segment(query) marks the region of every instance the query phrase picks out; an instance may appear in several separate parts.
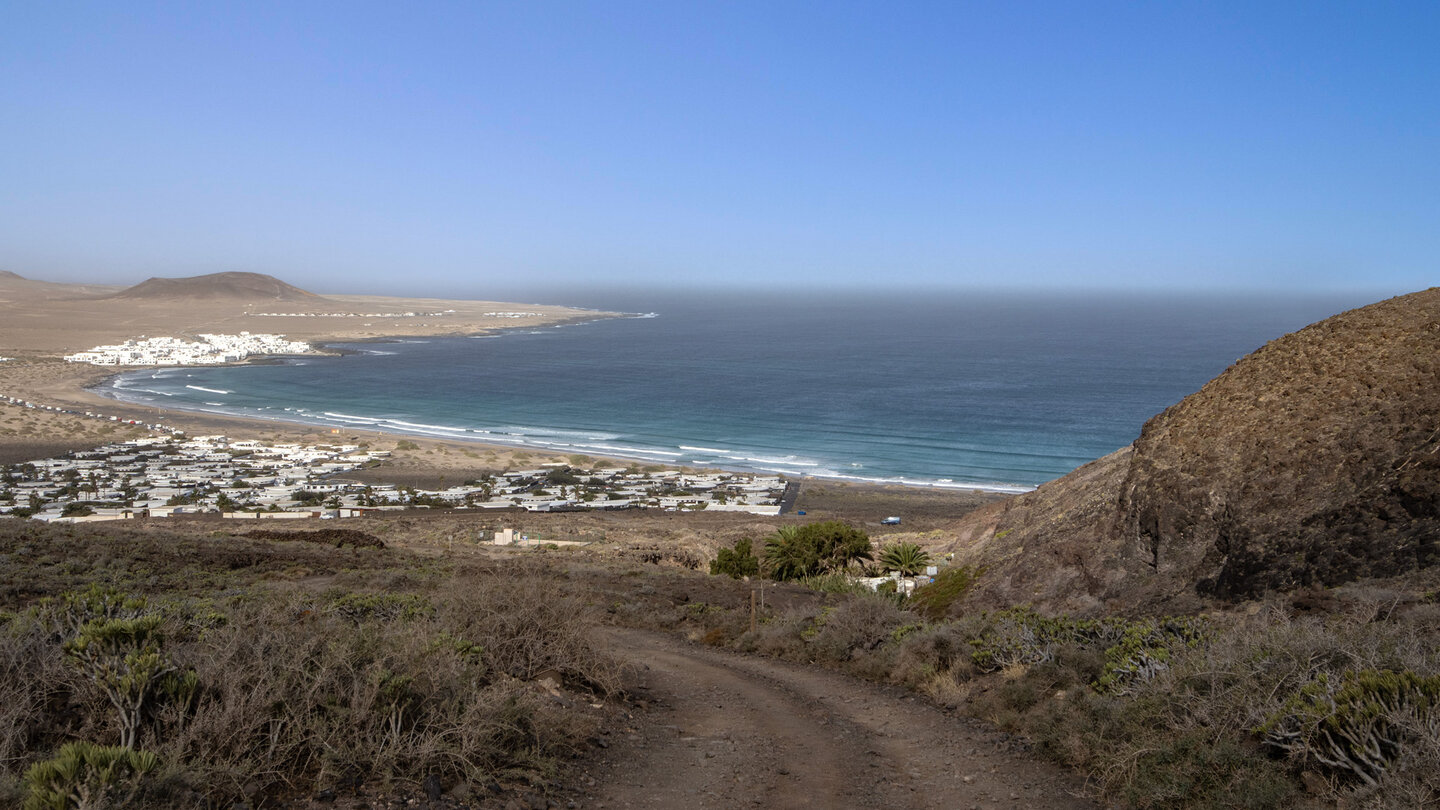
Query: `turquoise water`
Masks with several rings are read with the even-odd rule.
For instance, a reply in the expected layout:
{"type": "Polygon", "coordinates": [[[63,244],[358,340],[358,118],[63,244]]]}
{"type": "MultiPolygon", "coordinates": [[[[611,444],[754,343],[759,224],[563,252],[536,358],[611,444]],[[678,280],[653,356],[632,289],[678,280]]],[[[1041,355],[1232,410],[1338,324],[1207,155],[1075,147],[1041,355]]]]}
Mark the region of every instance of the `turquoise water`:
{"type": "Polygon", "coordinates": [[[1238,358],[1281,334],[1366,301],[1312,298],[1209,297],[936,295],[925,298],[882,294],[814,296],[712,293],[571,295],[560,303],[648,314],[559,328],[511,331],[495,337],[427,339],[337,346],[355,352],[343,357],[298,359],[271,366],[146,370],[118,377],[105,393],[139,403],[344,427],[353,436],[376,430],[511,444],[574,454],[618,456],[648,461],[947,486],[1031,487],[1132,442],[1145,420],[1194,391],[1238,358]]]}

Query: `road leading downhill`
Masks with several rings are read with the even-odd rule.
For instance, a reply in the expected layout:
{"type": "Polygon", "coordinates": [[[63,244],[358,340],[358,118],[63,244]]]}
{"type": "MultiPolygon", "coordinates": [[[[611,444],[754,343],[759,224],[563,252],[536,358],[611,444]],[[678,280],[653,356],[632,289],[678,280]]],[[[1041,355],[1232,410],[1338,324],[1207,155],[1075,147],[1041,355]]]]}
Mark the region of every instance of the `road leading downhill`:
{"type": "Polygon", "coordinates": [[[645,716],[624,733],[610,735],[607,747],[579,774],[573,802],[584,808],[992,808],[1094,808],[1074,777],[1019,750],[1007,736],[979,722],[949,716],[930,703],[897,689],[866,683],[838,673],[768,659],[735,655],[660,635],[631,630],[609,630],[613,647],[640,670],[635,694],[645,716]]]}

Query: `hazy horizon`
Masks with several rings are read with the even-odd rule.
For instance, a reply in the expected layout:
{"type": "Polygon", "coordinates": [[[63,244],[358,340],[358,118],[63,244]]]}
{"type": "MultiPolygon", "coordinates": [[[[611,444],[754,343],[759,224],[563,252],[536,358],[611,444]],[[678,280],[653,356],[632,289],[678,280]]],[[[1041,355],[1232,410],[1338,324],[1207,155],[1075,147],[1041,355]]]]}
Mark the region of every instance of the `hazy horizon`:
{"type": "MultiPolygon", "coordinates": [[[[1106,300],[1132,298],[1139,302],[1292,298],[1306,300],[1347,302],[1347,306],[1358,306],[1427,289],[1391,287],[1360,281],[1347,285],[1286,287],[1282,286],[1216,286],[1176,283],[1169,286],[1037,285],[1005,284],[1003,279],[988,284],[901,279],[893,282],[865,281],[823,285],[805,281],[762,281],[754,279],[727,281],[681,279],[669,283],[597,280],[556,282],[513,280],[427,279],[410,274],[399,280],[358,279],[354,284],[320,278],[311,283],[299,275],[266,274],[320,296],[355,295],[406,298],[433,298],[459,300],[489,300],[628,310],[637,304],[678,296],[731,296],[738,301],[747,296],[790,298],[796,302],[928,294],[947,297],[976,296],[1000,301],[1057,298],[1106,300]],[[590,302],[605,300],[605,307],[590,302]]],[[[76,273],[74,278],[48,277],[5,266],[0,269],[34,281],[129,287],[158,276],[92,276],[76,273]]],[[[165,278],[189,277],[182,272],[165,278]]]]}

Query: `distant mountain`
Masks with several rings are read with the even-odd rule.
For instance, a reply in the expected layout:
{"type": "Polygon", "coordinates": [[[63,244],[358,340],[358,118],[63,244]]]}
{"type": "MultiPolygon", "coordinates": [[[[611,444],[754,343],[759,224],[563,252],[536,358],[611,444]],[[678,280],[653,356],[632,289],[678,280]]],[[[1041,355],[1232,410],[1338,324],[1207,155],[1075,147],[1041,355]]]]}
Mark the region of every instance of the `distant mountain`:
{"type": "Polygon", "coordinates": [[[223,272],[212,274],[181,278],[152,278],[117,293],[113,297],[123,299],[169,300],[187,299],[222,300],[321,302],[326,299],[264,274],[241,272],[223,272]]]}
{"type": "Polygon", "coordinates": [[[29,301],[45,299],[78,298],[88,298],[112,293],[117,287],[103,285],[58,283],[32,280],[10,271],[0,270],[0,300],[29,301]]]}
{"type": "Polygon", "coordinates": [[[1099,611],[1192,608],[1208,598],[1238,600],[1277,590],[1337,584],[1363,577],[1390,575],[1440,563],[1440,287],[1339,314],[1271,342],[1232,366],[1197,392],[1149,421],[1134,444],[1029,493],[970,514],[954,528],[956,557],[986,568],[976,588],[981,603],[1030,603],[1052,610],[1099,611]]]}

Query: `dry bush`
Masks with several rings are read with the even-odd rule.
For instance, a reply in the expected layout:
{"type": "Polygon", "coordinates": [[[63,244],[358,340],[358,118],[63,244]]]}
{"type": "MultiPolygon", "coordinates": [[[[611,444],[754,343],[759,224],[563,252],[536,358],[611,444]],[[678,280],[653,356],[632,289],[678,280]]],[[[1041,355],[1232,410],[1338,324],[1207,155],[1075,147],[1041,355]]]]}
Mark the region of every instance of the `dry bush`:
{"type": "MultiPolygon", "coordinates": [[[[193,668],[203,688],[192,709],[161,712],[155,750],[167,762],[184,768],[184,780],[216,799],[255,795],[256,791],[322,786],[346,779],[418,779],[434,773],[448,783],[519,769],[544,770],[553,757],[570,752],[594,722],[510,673],[571,659],[551,642],[557,633],[535,632],[539,639],[514,663],[503,656],[520,649],[503,632],[462,637],[456,624],[429,617],[357,623],[344,614],[319,609],[303,596],[273,596],[236,605],[224,625],[173,647],[173,654],[193,668]]],[[[588,681],[610,677],[585,664],[588,681]]]]}
{"type": "Polygon", "coordinates": [[[971,700],[972,684],[958,676],[953,672],[940,672],[932,675],[914,687],[939,705],[949,708],[957,708],[965,705],[971,700]]]}
{"type": "Polygon", "coordinates": [[[873,654],[892,638],[892,634],[901,626],[916,622],[916,616],[898,607],[893,599],[883,595],[863,594],[842,600],[818,622],[818,630],[808,642],[812,656],[818,659],[841,662],[852,660],[867,654],[873,654]]]}
{"type": "MultiPolygon", "coordinates": [[[[1110,791],[1142,806],[1161,806],[1178,795],[1191,806],[1223,805],[1227,796],[1246,795],[1253,807],[1263,798],[1278,803],[1293,789],[1301,768],[1329,772],[1340,791],[1361,798],[1372,793],[1388,795],[1397,790],[1419,795],[1434,788],[1432,772],[1414,770],[1436,751],[1435,726],[1417,727],[1377,788],[1357,786],[1313,759],[1299,755],[1287,763],[1276,756],[1263,756],[1261,727],[1286,711],[1294,698],[1323,677],[1339,680],[1348,672],[1375,670],[1434,674],[1438,662],[1432,626],[1399,618],[1387,593],[1374,600],[1359,600],[1344,613],[1323,617],[1292,618],[1278,603],[1216,627],[1207,644],[1179,653],[1168,669],[1135,689],[1131,699],[1108,703],[1108,715],[1125,721],[1122,727],[1105,728],[1089,742],[1089,756],[1110,791]]],[[[1098,723],[1093,715],[1083,723],[1098,723]]]]}
{"type": "Polygon", "coordinates": [[[976,671],[970,660],[971,647],[970,640],[959,626],[953,623],[943,623],[936,625],[926,625],[903,637],[899,643],[890,679],[905,686],[920,687],[941,675],[955,682],[967,681],[976,671]]]}
{"type": "Polygon", "coordinates": [[[574,593],[561,581],[536,573],[521,572],[512,576],[494,577],[457,576],[437,592],[433,599],[441,606],[439,617],[455,635],[480,643],[485,648],[487,661],[512,677],[529,680],[548,670],[561,674],[567,684],[609,695],[620,688],[621,670],[619,663],[593,644],[591,632],[599,616],[580,594],[574,593]]]}
{"type": "Polygon", "coordinates": [[[18,773],[40,758],[36,753],[58,748],[60,742],[68,738],[98,731],[84,721],[88,712],[72,711],[57,712],[56,707],[68,707],[80,700],[85,685],[73,669],[66,666],[63,652],[50,631],[38,622],[25,617],[13,617],[0,628],[0,770],[18,773]]]}
{"type": "MultiPolygon", "coordinates": [[[[549,774],[558,758],[575,753],[599,720],[583,701],[534,679],[553,673],[568,687],[603,696],[619,688],[621,667],[591,642],[594,612],[559,579],[500,569],[471,569],[437,586],[443,568],[431,561],[389,557],[392,566],[352,569],[341,580],[359,591],[314,592],[302,584],[275,584],[284,569],[274,558],[298,554],[283,544],[264,549],[239,539],[237,549],[203,552],[226,567],[238,555],[262,554],[255,567],[272,571],[268,583],[217,590],[208,576],[193,578],[190,590],[152,596],[147,611],[164,613],[159,652],[198,685],[194,691],[155,699],[143,712],[139,746],[163,763],[142,786],[148,807],[259,801],[358,781],[416,783],[433,775],[445,785],[499,776],[549,774]],[[376,584],[398,587],[396,592],[375,592],[376,584]]],[[[67,740],[111,743],[120,729],[101,689],[67,659],[64,644],[77,630],[56,608],[21,616],[11,614],[0,628],[0,805],[16,806],[23,797],[19,777],[29,765],[53,756],[67,740]]],[[[388,556],[392,552],[299,548],[300,557],[388,556]]],[[[52,572],[44,588],[90,582],[88,569],[52,572]]],[[[125,561],[110,537],[76,538],[114,553],[113,567],[125,561]]],[[[23,555],[37,554],[20,532],[9,535],[23,555]]],[[[146,544],[138,552],[163,558],[170,553],[146,544]]],[[[127,563],[135,577],[146,569],[132,558],[127,563]]]]}
{"type": "Polygon", "coordinates": [[[806,636],[814,634],[818,613],[808,606],[788,610],[760,624],[755,633],[747,632],[739,639],[738,644],[742,650],[757,652],[766,655],[789,660],[806,661],[810,660],[806,636]]]}

